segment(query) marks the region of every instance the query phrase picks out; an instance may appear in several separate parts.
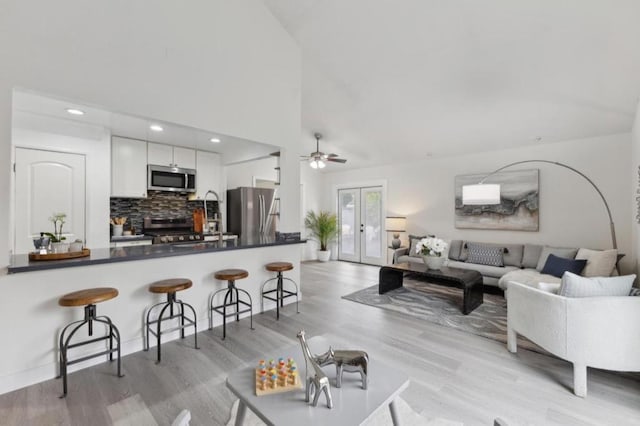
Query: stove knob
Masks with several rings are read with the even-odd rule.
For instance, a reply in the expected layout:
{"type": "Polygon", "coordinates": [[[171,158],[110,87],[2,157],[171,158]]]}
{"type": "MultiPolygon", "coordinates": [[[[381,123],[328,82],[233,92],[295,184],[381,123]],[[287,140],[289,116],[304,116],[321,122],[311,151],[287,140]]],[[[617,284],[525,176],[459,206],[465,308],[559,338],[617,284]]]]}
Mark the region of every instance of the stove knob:
{"type": "Polygon", "coordinates": [[[173,242],[173,237],[169,236],[170,237],[165,237],[167,238],[167,242],[173,242]]]}
{"type": "Polygon", "coordinates": [[[160,236],[160,240],[163,244],[164,243],[168,242],[168,238],[165,236],[161,237],[160,236]]]}
{"type": "Polygon", "coordinates": [[[180,236],[178,237],[179,241],[184,241],[184,237],[182,236],[180,236]]]}
{"type": "Polygon", "coordinates": [[[192,235],[190,235],[189,238],[189,240],[194,240],[194,236],[192,235]]]}
{"type": "Polygon", "coordinates": [[[198,240],[200,240],[200,235],[198,234],[199,235],[195,235],[195,239],[198,240]]]}

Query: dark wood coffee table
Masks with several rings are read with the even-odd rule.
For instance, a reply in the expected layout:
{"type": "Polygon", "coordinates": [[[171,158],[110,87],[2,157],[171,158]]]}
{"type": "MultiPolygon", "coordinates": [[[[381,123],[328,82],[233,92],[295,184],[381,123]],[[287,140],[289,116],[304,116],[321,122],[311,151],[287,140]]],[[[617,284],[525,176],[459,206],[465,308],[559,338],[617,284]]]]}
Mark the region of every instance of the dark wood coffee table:
{"type": "Polygon", "coordinates": [[[383,294],[391,290],[399,288],[403,286],[403,278],[405,274],[412,274],[426,279],[431,283],[452,286],[459,288],[463,290],[463,299],[462,314],[467,315],[483,303],[483,286],[482,275],[476,271],[457,268],[443,267],[438,270],[429,269],[424,265],[409,262],[389,265],[381,267],[379,274],[379,294],[383,294]]]}

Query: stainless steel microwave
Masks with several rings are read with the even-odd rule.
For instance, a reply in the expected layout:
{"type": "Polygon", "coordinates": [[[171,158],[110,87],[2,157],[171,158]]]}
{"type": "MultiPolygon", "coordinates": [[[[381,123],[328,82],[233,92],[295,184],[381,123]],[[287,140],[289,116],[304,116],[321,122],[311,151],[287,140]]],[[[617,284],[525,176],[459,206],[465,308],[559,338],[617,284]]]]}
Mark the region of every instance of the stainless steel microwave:
{"type": "Polygon", "coordinates": [[[177,192],[192,193],[196,192],[196,170],[192,169],[181,168],[156,165],[148,165],[148,182],[147,189],[150,190],[177,192]]]}

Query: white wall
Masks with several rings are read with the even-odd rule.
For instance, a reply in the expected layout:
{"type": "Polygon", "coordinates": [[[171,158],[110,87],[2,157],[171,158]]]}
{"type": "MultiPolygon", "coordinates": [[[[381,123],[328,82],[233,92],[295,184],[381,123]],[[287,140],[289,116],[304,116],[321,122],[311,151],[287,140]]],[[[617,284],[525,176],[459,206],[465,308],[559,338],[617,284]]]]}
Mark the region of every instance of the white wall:
{"type": "Polygon", "coordinates": [[[619,250],[627,255],[622,264],[627,271],[632,268],[631,216],[629,206],[631,158],[631,134],[621,134],[499,151],[423,160],[343,172],[325,174],[322,205],[327,209],[335,210],[335,195],[332,190],[336,185],[383,179],[387,179],[387,214],[407,216],[408,233],[419,234],[433,233],[447,239],[467,239],[492,242],[526,242],[565,246],[576,246],[596,248],[610,248],[611,244],[608,220],[604,206],[594,189],[582,178],[566,169],[552,165],[534,164],[520,166],[521,169],[540,168],[540,232],[526,232],[456,229],[454,225],[454,177],[459,174],[488,173],[510,162],[529,159],[544,159],[566,163],[588,175],[603,192],[611,208],[616,228],[619,250]]]}
{"type": "MultiPolygon", "coordinates": [[[[39,149],[84,154],[86,159],[86,233],[86,246],[93,248],[109,247],[109,229],[110,208],[109,204],[110,188],[110,180],[103,177],[110,175],[110,133],[102,127],[79,124],[72,121],[59,119],[22,112],[17,112],[13,118],[13,141],[16,147],[39,149]]],[[[9,233],[13,235],[13,228],[9,233]]]]}
{"type": "MultiPolygon", "coordinates": [[[[116,111],[186,125],[283,147],[283,173],[296,178],[299,174],[298,162],[300,133],[300,53],[298,47],[262,3],[250,0],[195,0],[186,4],[169,0],[162,0],[152,3],[121,0],[93,3],[77,0],[67,0],[59,2],[8,0],[3,2],[0,18],[0,49],[3,58],[0,79],[0,266],[7,265],[9,242],[9,204],[11,116],[11,93],[15,86],[116,111]]],[[[297,181],[282,185],[282,229],[299,227],[299,190],[297,181]]]]}
{"type": "Polygon", "coordinates": [[[227,185],[225,189],[234,189],[238,187],[252,187],[255,178],[277,181],[278,176],[275,168],[278,164],[278,159],[274,157],[267,158],[230,165],[224,167],[227,185]]]}
{"type": "Polygon", "coordinates": [[[636,114],[632,131],[632,151],[631,178],[631,182],[632,220],[633,258],[636,270],[640,262],[640,224],[636,215],[640,215],[640,202],[635,199],[640,196],[640,101],[636,110],[636,114]]]}

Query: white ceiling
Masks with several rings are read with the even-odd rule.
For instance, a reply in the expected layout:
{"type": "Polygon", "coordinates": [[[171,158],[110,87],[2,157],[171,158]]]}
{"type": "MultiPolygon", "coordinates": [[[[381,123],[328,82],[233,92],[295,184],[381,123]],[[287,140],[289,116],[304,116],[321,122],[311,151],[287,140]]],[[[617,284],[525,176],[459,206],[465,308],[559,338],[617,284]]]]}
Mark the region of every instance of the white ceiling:
{"type": "Polygon", "coordinates": [[[75,101],[71,101],[15,89],[13,97],[13,107],[15,111],[35,114],[43,116],[98,126],[105,129],[114,135],[154,142],[187,147],[222,154],[224,164],[242,162],[265,157],[279,149],[274,146],[205,130],[188,127],[147,118],[136,117],[131,115],[108,111],[100,107],[91,106],[75,101]],[[82,110],[85,114],[81,116],[70,115],[67,111],[70,107],[82,110]],[[164,128],[162,132],[150,131],[150,124],[157,124],[164,128]],[[212,143],[210,138],[219,138],[221,143],[212,143]]]}
{"type": "Polygon", "coordinates": [[[324,133],[321,151],[338,153],[349,160],[346,165],[329,165],[328,171],[415,159],[516,147],[535,143],[539,136],[543,143],[630,131],[640,91],[640,1],[636,0],[385,0],[263,0],[300,46],[303,59],[302,85],[303,153],[314,150],[313,131],[324,133]]]}

